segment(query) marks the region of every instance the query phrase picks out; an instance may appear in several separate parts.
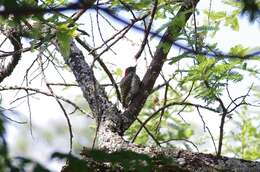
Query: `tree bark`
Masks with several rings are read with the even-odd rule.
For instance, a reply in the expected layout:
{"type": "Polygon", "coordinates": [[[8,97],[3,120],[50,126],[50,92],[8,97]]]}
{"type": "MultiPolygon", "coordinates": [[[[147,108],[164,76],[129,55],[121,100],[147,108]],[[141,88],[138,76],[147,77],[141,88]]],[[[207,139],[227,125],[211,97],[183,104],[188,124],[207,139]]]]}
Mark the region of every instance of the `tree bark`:
{"type": "MultiPolygon", "coordinates": [[[[21,53],[22,47],[20,35],[21,34],[16,31],[17,30],[13,30],[8,33],[8,37],[10,41],[14,48],[14,49],[11,61],[8,63],[6,67],[4,66],[0,66],[0,84],[6,77],[10,76],[17,65],[21,57],[22,51],[21,53]]],[[[0,60],[3,60],[4,62],[4,58],[0,60]]]]}

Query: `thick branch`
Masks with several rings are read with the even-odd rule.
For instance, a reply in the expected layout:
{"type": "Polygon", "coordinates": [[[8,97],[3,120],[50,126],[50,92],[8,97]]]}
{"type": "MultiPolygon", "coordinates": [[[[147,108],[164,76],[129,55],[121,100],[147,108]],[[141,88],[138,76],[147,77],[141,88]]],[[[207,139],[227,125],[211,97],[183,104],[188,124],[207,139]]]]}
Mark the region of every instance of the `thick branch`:
{"type": "MultiPolygon", "coordinates": [[[[260,171],[260,162],[249,161],[238,159],[225,157],[221,157],[217,158],[217,157],[210,154],[196,153],[189,151],[172,148],[134,148],[130,147],[125,149],[125,151],[128,150],[138,153],[147,155],[152,158],[157,160],[155,165],[153,167],[153,171],[158,171],[181,172],[185,171],[186,172],[221,172],[225,171],[232,172],[241,172],[260,171]],[[163,159],[167,159],[169,161],[163,161],[163,159]]],[[[83,150],[81,155],[87,158],[89,157],[89,150],[83,150]]],[[[113,169],[115,171],[124,171],[128,169],[117,168],[117,170],[113,169]]],[[[99,169],[96,166],[95,169],[99,169]]],[[[112,171],[111,167],[110,168],[112,171]]]]}
{"type": "Polygon", "coordinates": [[[80,87],[82,91],[84,96],[89,104],[90,107],[93,113],[96,118],[102,115],[104,111],[106,111],[108,107],[112,106],[112,104],[108,99],[106,94],[104,88],[101,87],[96,79],[92,70],[85,60],[83,54],[79,49],[73,41],[71,44],[71,48],[70,52],[71,52],[69,59],[68,58],[67,63],[76,77],[76,80],[80,87]]]}
{"type": "Polygon", "coordinates": [[[91,56],[92,54],[94,58],[98,60],[96,61],[98,61],[100,65],[106,73],[110,80],[112,84],[112,86],[114,86],[116,91],[117,97],[121,102],[120,93],[118,87],[115,80],[113,76],[105,64],[98,56],[94,50],[93,52],[93,49],[78,37],[76,37],[77,42],[81,44],[89,53],[90,51],[91,56]]]}
{"type": "Polygon", "coordinates": [[[66,62],[74,74],[76,80],[82,91],[84,96],[87,101],[92,112],[97,121],[97,130],[99,137],[100,135],[99,142],[101,148],[107,148],[114,151],[119,149],[124,149],[129,145],[125,142],[119,134],[122,130],[120,125],[122,124],[118,109],[109,101],[106,94],[104,89],[98,82],[95,77],[92,69],[86,62],[84,58],[83,54],[79,49],[74,42],[71,43],[70,56],[66,62]]]}
{"type": "Polygon", "coordinates": [[[152,90],[155,82],[161,70],[167,56],[170,50],[172,45],[176,39],[178,34],[182,29],[189,18],[191,16],[192,12],[193,5],[195,6],[199,1],[200,0],[195,0],[194,4],[186,4],[181,7],[176,16],[168,27],[161,39],[158,45],[152,61],[151,62],[149,67],[142,81],[142,86],[138,94],[134,99],[127,110],[122,114],[123,122],[122,127],[123,125],[123,131],[124,131],[129,128],[131,124],[135,121],[145,102],[152,90]],[[184,21],[180,22],[182,16],[184,21]]]}
{"type": "Polygon", "coordinates": [[[3,67],[3,69],[0,69],[0,83],[7,77],[11,74],[18,63],[19,59],[20,60],[22,52],[20,51],[22,48],[21,40],[19,34],[16,32],[11,32],[9,36],[10,41],[14,48],[14,53],[11,60],[6,67],[3,67]]]}

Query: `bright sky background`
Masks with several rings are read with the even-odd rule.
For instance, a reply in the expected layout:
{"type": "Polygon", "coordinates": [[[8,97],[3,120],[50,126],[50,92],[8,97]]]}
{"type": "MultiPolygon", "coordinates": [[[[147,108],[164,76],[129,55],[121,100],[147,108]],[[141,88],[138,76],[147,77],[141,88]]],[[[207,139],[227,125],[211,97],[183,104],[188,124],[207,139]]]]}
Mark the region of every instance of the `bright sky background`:
{"type": "MultiPolygon", "coordinates": [[[[9,123],[7,139],[11,147],[12,154],[21,153],[17,148],[17,138],[22,137],[27,138],[26,142],[30,144],[28,155],[42,161],[43,156],[49,157],[53,151],[59,151],[68,152],[69,148],[69,143],[68,130],[62,132],[67,132],[67,138],[63,139],[59,138],[54,140],[56,147],[48,147],[48,142],[44,140],[34,131],[34,138],[30,137],[30,132],[28,126],[23,126],[12,123],[9,123]]],[[[55,100],[51,98],[43,96],[37,96],[30,98],[33,126],[43,132],[45,129],[49,131],[53,130],[53,126],[62,123],[66,123],[65,119],[55,100]]],[[[235,32],[223,26],[217,35],[214,40],[210,40],[208,41],[219,42],[218,47],[226,53],[232,45],[241,44],[250,47],[259,46],[260,41],[259,40],[260,30],[259,25],[256,24],[252,25],[248,23],[247,18],[243,18],[239,20],[240,28],[239,32],[235,32]]],[[[136,63],[133,57],[138,49],[138,44],[132,44],[132,46],[126,41],[121,41],[119,45],[112,49],[118,54],[108,53],[103,58],[104,60],[111,61],[117,65],[111,70],[115,70],[118,66],[123,69],[136,63]]],[[[23,79],[23,74],[32,61],[37,56],[37,52],[31,53],[24,53],[22,59],[12,75],[4,81],[3,85],[19,85],[23,79]]],[[[10,106],[16,106],[15,110],[22,114],[18,117],[17,114],[11,114],[12,118],[24,120],[26,115],[28,118],[28,109],[26,101],[19,102],[10,106]]],[[[80,116],[71,116],[71,120],[74,131],[82,129],[85,125],[89,125],[88,120],[82,115],[80,116]]],[[[219,116],[215,115],[207,114],[205,118],[214,133],[218,133],[219,116]]],[[[9,103],[13,101],[14,97],[17,92],[2,92],[3,102],[3,107],[10,107],[9,103]]],[[[57,90],[57,95],[65,95],[65,97],[73,97],[76,95],[81,95],[81,91],[78,89],[72,89],[68,90],[57,90]]],[[[139,43],[143,37],[140,32],[132,31],[126,36],[139,43]]],[[[198,124],[202,126],[200,119],[199,121],[197,115],[186,115],[185,119],[196,125],[198,124]]],[[[212,8],[213,10],[226,9],[228,12],[229,8],[224,7],[219,0],[213,0],[212,8]]],[[[84,147],[86,144],[91,145],[91,140],[87,142],[83,140],[76,134],[74,134],[74,142],[78,143],[84,147]]],[[[247,84],[244,84],[232,89],[233,94],[240,92],[246,92],[247,84]]],[[[143,77],[144,71],[144,61],[138,61],[138,74],[143,77]]],[[[32,82],[32,87],[46,89],[39,79],[32,82]]],[[[46,72],[53,76],[48,80],[55,82],[58,76],[55,71],[52,69],[46,72]]],[[[208,0],[202,0],[199,5],[199,9],[208,8],[209,2],[208,0]]],[[[89,21],[89,12],[82,17],[80,21],[84,24],[89,21]]],[[[66,72],[66,80],[73,83],[74,77],[70,73],[66,72]]],[[[60,170],[60,164],[53,163],[49,166],[56,171],[60,170]]],[[[110,29],[104,25],[103,31],[106,30],[107,34],[111,34],[110,29]]],[[[89,31],[89,23],[79,28],[85,28],[89,31]]],[[[250,77],[245,83],[252,83],[251,82],[250,77]]],[[[93,15],[93,20],[95,20],[95,14],[93,15]]],[[[212,150],[212,146],[208,147],[212,150]]],[[[86,106],[86,103],[81,106],[86,106]]],[[[24,147],[21,144],[20,147],[24,147]]]]}

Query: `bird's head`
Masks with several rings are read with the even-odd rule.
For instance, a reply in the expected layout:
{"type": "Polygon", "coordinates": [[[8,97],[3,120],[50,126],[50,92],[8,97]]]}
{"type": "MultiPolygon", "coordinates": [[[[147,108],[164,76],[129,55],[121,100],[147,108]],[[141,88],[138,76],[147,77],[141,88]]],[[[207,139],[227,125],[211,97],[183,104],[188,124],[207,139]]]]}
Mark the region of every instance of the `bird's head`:
{"type": "Polygon", "coordinates": [[[126,68],[125,72],[125,76],[132,72],[135,73],[136,71],[136,66],[132,67],[130,67],[126,68]]]}

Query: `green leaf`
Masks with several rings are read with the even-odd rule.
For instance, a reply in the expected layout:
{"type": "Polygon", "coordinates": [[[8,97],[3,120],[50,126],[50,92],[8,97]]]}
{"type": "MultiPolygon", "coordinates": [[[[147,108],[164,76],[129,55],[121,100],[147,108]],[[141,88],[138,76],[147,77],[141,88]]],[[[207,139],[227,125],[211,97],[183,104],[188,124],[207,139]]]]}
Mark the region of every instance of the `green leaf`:
{"type": "Polygon", "coordinates": [[[231,16],[227,16],[225,22],[225,26],[229,26],[235,31],[239,31],[239,25],[238,20],[236,16],[237,15],[229,15],[231,16]]]}
{"type": "Polygon", "coordinates": [[[256,160],[260,158],[260,151],[259,153],[260,145],[260,135],[259,126],[254,122],[259,120],[259,119],[258,115],[248,114],[249,113],[246,107],[242,107],[242,111],[236,119],[235,124],[236,130],[229,135],[228,139],[226,139],[226,145],[227,149],[226,153],[230,152],[235,154],[240,157],[246,160],[256,160]],[[229,143],[235,143],[233,142],[237,143],[233,146],[229,146],[232,144],[229,143]]]}
{"type": "Polygon", "coordinates": [[[69,170],[75,172],[73,171],[78,172],[83,172],[92,170],[87,166],[87,165],[85,161],[80,159],[79,158],[74,156],[70,154],[61,153],[57,152],[53,153],[51,157],[52,159],[55,158],[63,160],[62,159],[68,160],[69,164],[69,170]]]}
{"type": "Polygon", "coordinates": [[[50,170],[49,170],[39,163],[31,159],[23,157],[17,157],[15,158],[18,163],[18,168],[19,166],[20,171],[24,171],[24,168],[28,165],[32,165],[33,169],[32,168],[32,172],[50,172],[50,170]]]}
{"type": "Polygon", "coordinates": [[[239,44],[235,46],[230,49],[229,55],[239,56],[243,56],[242,57],[246,55],[249,49],[244,47],[240,44],[239,44]]]}
{"type": "Polygon", "coordinates": [[[210,17],[208,18],[214,21],[220,20],[226,17],[226,12],[222,11],[217,12],[213,11],[210,12],[210,13],[207,11],[204,11],[204,13],[210,17]]]}
{"type": "Polygon", "coordinates": [[[233,7],[240,7],[241,6],[241,2],[232,0],[223,0],[223,4],[224,3],[233,7]]]}
{"type": "Polygon", "coordinates": [[[115,72],[114,70],[115,75],[120,76],[122,76],[123,72],[121,68],[116,68],[115,72]]]}
{"type": "Polygon", "coordinates": [[[67,60],[70,54],[70,44],[72,39],[75,35],[76,27],[70,28],[67,27],[67,24],[61,24],[57,26],[57,30],[56,35],[58,41],[58,45],[60,49],[60,51],[62,55],[63,56],[65,61],[67,60]]]}
{"type": "Polygon", "coordinates": [[[169,64],[171,65],[177,62],[178,61],[179,61],[184,58],[191,58],[193,57],[188,55],[191,54],[189,52],[186,52],[182,53],[182,54],[171,58],[169,64]]]}
{"type": "Polygon", "coordinates": [[[1,3],[2,4],[4,5],[5,9],[12,9],[19,8],[17,2],[17,0],[2,0],[1,3]]]}

